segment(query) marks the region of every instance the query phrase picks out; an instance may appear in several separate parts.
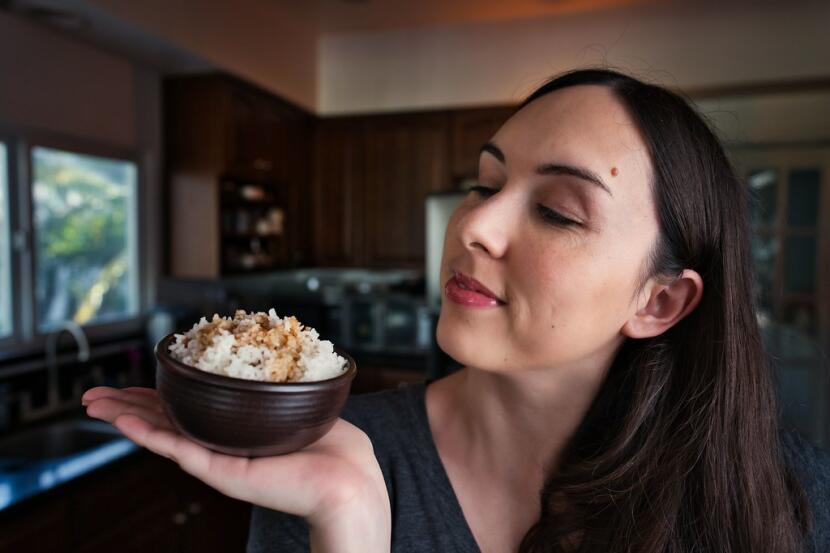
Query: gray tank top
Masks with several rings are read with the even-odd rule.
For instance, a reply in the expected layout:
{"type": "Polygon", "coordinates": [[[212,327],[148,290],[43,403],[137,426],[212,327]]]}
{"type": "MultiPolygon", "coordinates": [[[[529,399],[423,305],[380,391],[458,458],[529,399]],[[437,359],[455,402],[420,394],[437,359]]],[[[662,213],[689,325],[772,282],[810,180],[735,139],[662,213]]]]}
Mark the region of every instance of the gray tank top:
{"type": "MultiPolygon", "coordinates": [[[[425,384],[416,384],[389,391],[351,396],[341,417],[365,431],[370,438],[386,482],[392,509],[392,553],[480,553],[441,461],[430,431],[425,404],[425,384]]],[[[815,530],[806,553],[830,552],[830,456],[807,443],[796,434],[789,432],[783,435],[784,451],[806,490],[815,517],[815,530]]],[[[254,506],[247,548],[247,553],[305,553],[309,551],[308,526],[302,518],[254,506]]]]}

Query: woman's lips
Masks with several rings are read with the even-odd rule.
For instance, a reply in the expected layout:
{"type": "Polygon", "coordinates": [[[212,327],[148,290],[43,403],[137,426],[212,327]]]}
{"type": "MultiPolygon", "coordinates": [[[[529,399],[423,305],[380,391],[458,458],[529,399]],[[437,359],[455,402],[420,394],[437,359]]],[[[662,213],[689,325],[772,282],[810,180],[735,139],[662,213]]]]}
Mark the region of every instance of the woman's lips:
{"type": "Polygon", "coordinates": [[[458,304],[470,307],[495,307],[504,305],[504,302],[499,299],[476,281],[457,272],[450,278],[445,287],[445,294],[448,299],[458,304]]]}

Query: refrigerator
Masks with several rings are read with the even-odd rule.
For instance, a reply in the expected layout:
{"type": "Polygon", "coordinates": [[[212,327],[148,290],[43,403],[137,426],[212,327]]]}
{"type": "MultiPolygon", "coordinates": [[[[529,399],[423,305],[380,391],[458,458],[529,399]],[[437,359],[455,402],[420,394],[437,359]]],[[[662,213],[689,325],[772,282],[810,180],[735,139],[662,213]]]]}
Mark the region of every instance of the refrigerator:
{"type": "Polygon", "coordinates": [[[425,242],[425,277],[426,303],[429,310],[432,340],[427,359],[427,379],[439,378],[458,369],[460,365],[442,351],[435,340],[435,331],[439,315],[442,295],[442,284],[440,280],[440,272],[443,249],[444,236],[450,216],[467,194],[463,192],[443,192],[429,194],[426,199],[425,210],[425,227],[426,231],[425,242]]]}

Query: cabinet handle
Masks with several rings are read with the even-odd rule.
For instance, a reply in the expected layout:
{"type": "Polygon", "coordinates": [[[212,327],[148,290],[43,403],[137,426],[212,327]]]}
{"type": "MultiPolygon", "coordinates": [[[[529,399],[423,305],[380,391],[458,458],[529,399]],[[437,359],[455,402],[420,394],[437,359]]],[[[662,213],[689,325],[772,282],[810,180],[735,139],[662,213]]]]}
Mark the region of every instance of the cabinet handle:
{"type": "Polygon", "coordinates": [[[177,512],[172,516],[172,521],[175,525],[180,526],[186,524],[188,516],[183,512],[177,512]]]}
{"type": "Polygon", "coordinates": [[[253,163],[254,168],[261,171],[267,171],[271,169],[273,165],[272,161],[260,158],[257,158],[253,163]]]}
{"type": "Polygon", "coordinates": [[[202,506],[200,502],[195,501],[188,504],[187,510],[190,515],[197,515],[202,512],[202,506]]]}

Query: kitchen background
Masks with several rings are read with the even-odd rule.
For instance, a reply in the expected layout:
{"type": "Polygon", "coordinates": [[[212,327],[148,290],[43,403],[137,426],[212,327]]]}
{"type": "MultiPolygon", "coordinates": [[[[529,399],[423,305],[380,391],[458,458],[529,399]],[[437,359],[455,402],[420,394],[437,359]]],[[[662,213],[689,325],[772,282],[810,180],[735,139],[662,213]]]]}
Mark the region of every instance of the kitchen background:
{"type": "Polygon", "coordinates": [[[830,413],[826,355],[830,336],[830,55],[826,31],[830,13],[828,2],[734,2],[522,0],[513,1],[242,0],[228,1],[0,0],[0,551],[242,551],[249,507],[213,492],[166,461],[140,451],[106,427],[84,420],[78,394],[92,385],[153,385],[152,345],[162,336],[208,314],[273,307],[312,326],[356,357],[360,370],[353,392],[378,390],[445,374],[456,367],[433,342],[438,303],[436,268],[446,216],[476,176],[478,151],[524,95],[553,73],[577,66],[607,64],[687,92],[718,129],[752,193],[753,246],[759,289],[759,318],[778,377],[784,417],[818,445],[830,444],[830,413]]]}

